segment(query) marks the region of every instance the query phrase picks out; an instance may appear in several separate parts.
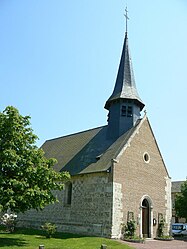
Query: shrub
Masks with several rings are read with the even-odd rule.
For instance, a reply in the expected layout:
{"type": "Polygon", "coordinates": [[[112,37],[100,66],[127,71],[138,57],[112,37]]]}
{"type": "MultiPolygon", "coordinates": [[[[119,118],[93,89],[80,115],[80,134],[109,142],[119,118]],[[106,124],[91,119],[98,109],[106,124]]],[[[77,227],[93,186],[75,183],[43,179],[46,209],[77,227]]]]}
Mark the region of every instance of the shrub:
{"type": "Polygon", "coordinates": [[[158,225],[158,237],[163,237],[164,235],[165,222],[164,219],[161,219],[158,225]]]}
{"type": "Polygon", "coordinates": [[[11,214],[5,213],[2,217],[1,219],[2,223],[6,228],[7,231],[9,232],[13,232],[15,228],[16,221],[17,215],[13,214],[11,214]]]}
{"type": "Polygon", "coordinates": [[[122,231],[122,235],[123,233],[124,238],[131,237],[132,239],[135,235],[136,227],[136,222],[134,220],[131,220],[127,221],[127,224],[123,226],[122,231]]]}
{"type": "Polygon", "coordinates": [[[45,223],[45,224],[41,226],[42,230],[44,230],[46,233],[46,238],[51,238],[52,235],[55,234],[57,228],[55,224],[49,223],[45,223]]]}

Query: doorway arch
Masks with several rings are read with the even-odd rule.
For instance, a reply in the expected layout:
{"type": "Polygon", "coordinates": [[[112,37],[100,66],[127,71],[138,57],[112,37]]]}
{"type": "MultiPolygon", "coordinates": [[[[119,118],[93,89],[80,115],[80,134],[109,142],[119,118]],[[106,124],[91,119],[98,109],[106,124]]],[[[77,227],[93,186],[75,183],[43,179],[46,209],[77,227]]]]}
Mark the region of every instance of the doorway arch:
{"type": "Polygon", "coordinates": [[[151,238],[153,235],[153,230],[152,217],[153,219],[152,211],[153,207],[152,206],[152,202],[150,197],[148,196],[143,196],[141,200],[141,204],[140,209],[141,213],[140,214],[141,218],[140,227],[140,233],[141,237],[147,238],[151,238]]]}

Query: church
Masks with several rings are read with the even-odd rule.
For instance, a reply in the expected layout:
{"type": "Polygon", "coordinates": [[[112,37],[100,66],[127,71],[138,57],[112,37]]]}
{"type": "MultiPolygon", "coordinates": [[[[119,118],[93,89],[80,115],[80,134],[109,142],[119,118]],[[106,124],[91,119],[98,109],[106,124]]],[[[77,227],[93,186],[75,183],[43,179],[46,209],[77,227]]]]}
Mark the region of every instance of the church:
{"type": "Polygon", "coordinates": [[[138,93],[135,81],[129,47],[128,37],[128,33],[126,29],[119,67],[115,84],[114,89],[110,97],[106,100],[105,107],[108,112],[108,116],[107,125],[84,131],[48,140],[41,146],[44,151],[47,158],[56,158],[59,162],[53,167],[57,171],[68,171],[71,175],[71,180],[65,184],[65,190],[55,193],[59,199],[58,203],[46,207],[41,211],[31,210],[19,216],[19,226],[35,227],[39,227],[46,222],[55,223],[60,231],[113,238],[120,238],[123,224],[132,219],[136,222],[136,232],[139,237],[152,238],[156,237],[159,223],[162,218],[165,220],[166,228],[166,233],[169,233],[171,218],[171,180],[146,113],[142,115],[142,111],[145,106],[138,93]]]}

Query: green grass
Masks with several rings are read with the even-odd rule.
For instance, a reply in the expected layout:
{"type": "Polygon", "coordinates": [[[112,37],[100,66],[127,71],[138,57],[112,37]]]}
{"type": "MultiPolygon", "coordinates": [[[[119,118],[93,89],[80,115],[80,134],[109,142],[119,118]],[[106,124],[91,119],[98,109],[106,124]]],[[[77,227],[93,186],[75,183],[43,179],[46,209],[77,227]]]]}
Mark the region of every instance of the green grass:
{"type": "Polygon", "coordinates": [[[62,233],[57,233],[54,238],[46,239],[42,231],[35,230],[31,229],[16,229],[15,233],[7,233],[1,230],[0,233],[0,246],[4,249],[17,249],[18,247],[21,249],[38,249],[40,245],[44,245],[46,249],[100,249],[101,244],[106,244],[108,249],[132,249],[132,247],[113,240],[104,238],[96,237],[88,237],[79,235],[75,235],[62,233]]]}

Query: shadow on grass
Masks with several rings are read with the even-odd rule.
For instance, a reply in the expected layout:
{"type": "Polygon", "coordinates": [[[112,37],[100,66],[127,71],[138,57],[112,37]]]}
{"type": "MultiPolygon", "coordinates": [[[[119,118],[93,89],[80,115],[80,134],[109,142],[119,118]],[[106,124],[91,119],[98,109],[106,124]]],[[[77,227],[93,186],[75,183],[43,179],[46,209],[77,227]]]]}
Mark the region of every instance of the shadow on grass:
{"type": "Polygon", "coordinates": [[[17,234],[32,235],[43,235],[44,234],[42,230],[39,230],[27,228],[15,228],[15,232],[14,230],[13,234],[17,234]]]}
{"type": "Polygon", "coordinates": [[[4,246],[9,247],[16,246],[20,247],[28,245],[27,244],[25,240],[16,238],[0,238],[0,247],[6,247],[4,246]]]}
{"type": "MultiPolygon", "coordinates": [[[[16,234],[19,234],[30,235],[43,236],[45,238],[46,233],[44,231],[40,230],[33,229],[27,228],[15,228],[17,229],[13,232],[16,234]]],[[[88,236],[76,234],[64,233],[60,232],[56,232],[52,237],[52,238],[65,239],[77,238],[90,237],[88,236]]],[[[38,237],[40,238],[42,237],[38,237]]]]}

